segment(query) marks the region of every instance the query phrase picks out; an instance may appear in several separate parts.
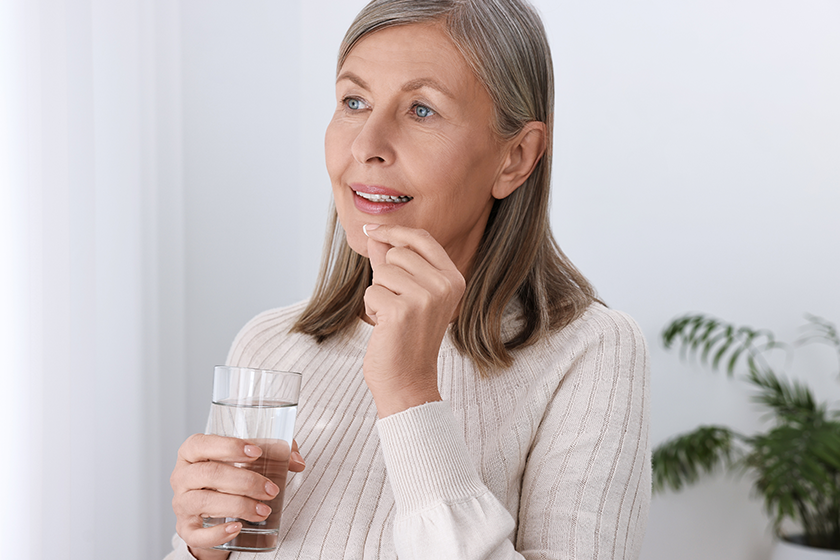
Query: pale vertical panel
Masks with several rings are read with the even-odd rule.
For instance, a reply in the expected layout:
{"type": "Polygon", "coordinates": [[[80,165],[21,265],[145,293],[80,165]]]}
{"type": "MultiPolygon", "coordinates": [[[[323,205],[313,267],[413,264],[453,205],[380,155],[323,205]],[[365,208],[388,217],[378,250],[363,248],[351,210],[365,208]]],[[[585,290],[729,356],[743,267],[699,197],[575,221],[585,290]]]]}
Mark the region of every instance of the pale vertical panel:
{"type": "Polygon", "coordinates": [[[155,523],[148,531],[152,545],[148,558],[162,558],[171,548],[170,540],[175,526],[175,517],[171,507],[172,492],[169,483],[169,476],[174,465],[177,450],[187,434],[185,407],[186,387],[184,292],[184,228],[182,119],[181,92],[180,3],[169,0],[156,0],[145,5],[144,28],[146,67],[150,66],[152,91],[146,92],[154,102],[145,105],[154,109],[149,123],[154,124],[152,157],[154,161],[152,180],[147,192],[147,221],[144,236],[146,240],[146,302],[144,306],[147,317],[146,344],[149,360],[146,374],[149,381],[147,395],[154,404],[153,413],[146,416],[148,481],[147,511],[155,523]]]}
{"type": "Polygon", "coordinates": [[[0,485],[3,525],[9,533],[1,556],[31,560],[114,558],[138,559],[162,556],[171,526],[164,530],[159,521],[169,507],[167,483],[172,442],[167,443],[167,428],[177,423],[184,404],[166,409],[162,404],[183,397],[183,231],[181,186],[179,36],[177,3],[130,0],[109,1],[13,0],[0,4],[0,260],[0,355],[4,356],[0,408],[4,456],[0,485]]]}
{"type": "Polygon", "coordinates": [[[32,485],[32,501],[37,510],[31,521],[31,534],[35,543],[34,556],[62,560],[70,557],[69,551],[57,543],[69,542],[74,522],[56,524],[51,539],[44,538],[45,520],[62,511],[74,511],[81,516],[90,515],[93,510],[80,504],[77,508],[71,501],[73,432],[74,417],[70,394],[80,370],[70,359],[72,318],[70,306],[71,261],[70,256],[70,206],[71,194],[68,173],[68,78],[66,5],[61,0],[46,0],[39,3],[39,85],[38,104],[32,107],[38,113],[40,141],[38,147],[39,180],[29,185],[41,200],[29,207],[33,212],[31,226],[38,228],[38,248],[32,251],[41,257],[33,269],[39,289],[33,294],[37,303],[31,308],[40,363],[32,373],[39,386],[32,396],[32,411],[39,415],[33,423],[32,441],[38,446],[32,458],[42,466],[32,485]]]}
{"type": "Polygon", "coordinates": [[[149,518],[139,507],[147,490],[144,486],[144,417],[155,410],[145,399],[145,361],[143,353],[143,180],[145,176],[143,152],[145,148],[140,25],[140,3],[135,0],[93,0],[92,17],[95,176],[96,296],[95,314],[97,349],[94,363],[96,383],[97,444],[92,454],[97,466],[97,484],[94,502],[100,522],[110,530],[97,532],[96,554],[102,557],[117,550],[129,557],[140,558],[146,550],[149,518]],[[120,509],[119,522],[112,521],[116,501],[129,505],[120,509]]]}
{"type": "Polygon", "coordinates": [[[28,216],[29,192],[28,188],[30,145],[27,134],[30,124],[27,102],[31,99],[32,87],[27,75],[30,40],[34,25],[25,0],[0,3],[0,260],[3,264],[0,268],[0,351],[5,363],[0,379],[3,405],[0,409],[0,446],[5,450],[4,457],[15,459],[0,462],[0,515],[0,521],[15,537],[6,541],[6,552],[17,557],[32,557],[33,549],[29,528],[33,511],[29,489],[33,479],[40,474],[35,468],[30,404],[33,387],[31,382],[32,358],[29,348],[32,343],[30,313],[31,303],[29,239],[31,235],[28,216]]]}
{"type": "Polygon", "coordinates": [[[94,313],[97,287],[95,281],[96,258],[95,253],[97,241],[94,227],[96,210],[94,166],[96,155],[94,148],[94,102],[91,15],[90,1],[80,0],[65,5],[67,69],[67,94],[65,102],[68,108],[66,143],[68,154],[67,182],[70,195],[68,209],[70,265],[69,288],[69,354],[67,358],[67,370],[72,384],[66,398],[70,404],[71,445],[69,470],[71,479],[69,490],[70,509],[74,514],[69,521],[68,541],[53,544],[71,558],[81,558],[85,552],[91,553],[98,538],[96,523],[90,520],[101,519],[101,512],[96,511],[94,501],[98,477],[97,467],[93,459],[93,451],[96,447],[97,406],[95,401],[96,379],[93,373],[97,346],[97,333],[94,313]]]}

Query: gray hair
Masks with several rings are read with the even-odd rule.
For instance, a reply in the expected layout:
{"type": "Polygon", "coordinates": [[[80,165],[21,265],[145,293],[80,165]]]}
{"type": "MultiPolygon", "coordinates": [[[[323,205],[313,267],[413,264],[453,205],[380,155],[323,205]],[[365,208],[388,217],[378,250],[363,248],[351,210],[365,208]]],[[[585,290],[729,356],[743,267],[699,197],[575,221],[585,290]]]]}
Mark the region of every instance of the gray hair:
{"type": "MultiPolygon", "coordinates": [[[[596,298],[594,289],[562,252],[551,234],[548,217],[552,151],[554,84],[550,49],[540,17],[526,0],[373,0],[359,13],[346,34],[340,48],[337,72],[357,42],[378,30],[399,25],[440,23],[488,92],[494,107],[494,131],[502,139],[514,138],[528,122],[537,121],[546,124],[546,151],[527,180],[508,197],[496,200],[475,259],[458,317],[452,327],[453,340],[460,350],[472,358],[483,373],[512,364],[511,350],[531,344],[578,317],[596,298]],[[523,320],[519,331],[505,341],[501,332],[503,313],[512,300],[520,302],[523,320]]],[[[312,299],[293,330],[310,334],[320,341],[348,328],[364,310],[363,295],[371,277],[369,261],[350,250],[333,210],[319,281],[312,299]]]]}

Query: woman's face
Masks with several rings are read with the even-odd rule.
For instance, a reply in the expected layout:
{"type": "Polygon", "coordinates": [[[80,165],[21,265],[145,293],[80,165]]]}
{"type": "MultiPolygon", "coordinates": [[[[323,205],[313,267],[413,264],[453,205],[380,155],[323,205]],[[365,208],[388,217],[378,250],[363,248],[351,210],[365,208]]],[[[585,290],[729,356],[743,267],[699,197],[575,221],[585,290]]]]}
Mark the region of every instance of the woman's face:
{"type": "Polygon", "coordinates": [[[325,136],[326,161],[338,215],[352,249],[367,257],[367,240],[361,227],[367,223],[392,224],[425,229],[443,246],[462,273],[466,272],[479,244],[493,203],[492,189],[504,164],[504,146],[492,131],[493,105],[488,93],[477,80],[463,57],[438,24],[415,24],[387,28],[362,38],[351,50],[339,72],[336,84],[337,108],[325,136]]]}

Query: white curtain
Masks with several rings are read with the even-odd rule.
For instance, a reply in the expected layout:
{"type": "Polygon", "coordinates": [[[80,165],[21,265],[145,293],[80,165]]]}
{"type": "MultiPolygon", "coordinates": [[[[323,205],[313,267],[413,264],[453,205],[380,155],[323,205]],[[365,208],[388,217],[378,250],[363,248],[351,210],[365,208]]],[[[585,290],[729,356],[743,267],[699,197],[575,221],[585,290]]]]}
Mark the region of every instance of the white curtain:
{"type": "Polygon", "coordinates": [[[0,520],[5,532],[0,557],[12,559],[144,559],[161,557],[170,533],[168,474],[174,457],[162,457],[162,450],[173,448],[167,434],[181,431],[175,402],[183,398],[183,299],[181,199],[178,2],[150,0],[3,0],[0,4],[0,303],[2,458],[0,462],[0,520]]]}

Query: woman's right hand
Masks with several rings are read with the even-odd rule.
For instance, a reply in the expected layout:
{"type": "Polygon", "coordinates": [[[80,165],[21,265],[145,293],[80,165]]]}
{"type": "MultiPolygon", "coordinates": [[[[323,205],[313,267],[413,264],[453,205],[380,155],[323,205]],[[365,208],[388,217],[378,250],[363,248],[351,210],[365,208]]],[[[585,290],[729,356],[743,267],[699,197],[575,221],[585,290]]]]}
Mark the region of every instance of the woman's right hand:
{"type": "MultiPolygon", "coordinates": [[[[177,461],[170,480],[174,492],[173,509],[177,518],[176,530],[197,560],[220,560],[226,558],[230,552],[212,549],[238,536],[243,525],[239,522],[230,522],[207,528],[203,527],[203,518],[239,518],[254,522],[264,521],[272,510],[260,500],[270,500],[281,490],[266,477],[246,469],[236,467],[231,464],[253,462],[263,454],[258,446],[239,439],[213,435],[195,434],[187,439],[179,449],[177,461]]],[[[293,442],[289,470],[295,472],[303,471],[305,465],[298,451],[297,443],[293,442]]]]}

